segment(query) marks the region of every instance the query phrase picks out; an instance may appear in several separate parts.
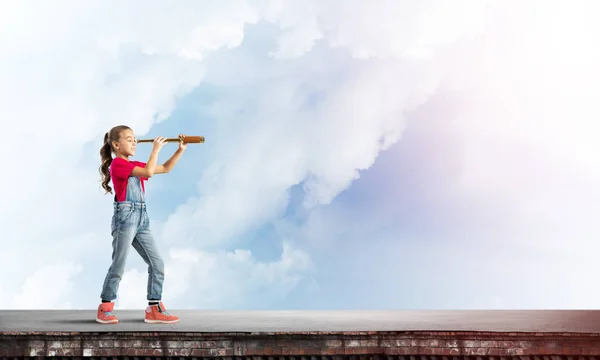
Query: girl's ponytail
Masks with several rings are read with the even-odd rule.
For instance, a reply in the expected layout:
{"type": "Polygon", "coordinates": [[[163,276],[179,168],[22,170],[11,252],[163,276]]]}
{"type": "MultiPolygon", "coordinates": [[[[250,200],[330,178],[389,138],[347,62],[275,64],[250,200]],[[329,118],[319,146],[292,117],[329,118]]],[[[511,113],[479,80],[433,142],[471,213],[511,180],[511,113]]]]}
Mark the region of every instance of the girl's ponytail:
{"type": "Polygon", "coordinates": [[[101,160],[101,166],[99,167],[99,171],[102,177],[102,186],[107,193],[112,193],[112,189],[109,185],[110,179],[110,174],[109,169],[112,162],[112,149],[109,138],[109,133],[107,132],[104,138],[104,143],[100,150],[101,160]]]}
{"type": "Polygon", "coordinates": [[[122,130],[132,130],[128,126],[122,125],[113,127],[109,132],[107,132],[104,137],[104,143],[100,150],[101,160],[101,164],[99,168],[99,171],[102,177],[102,186],[107,193],[112,193],[112,189],[109,185],[110,179],[110,166],[112,162],[112,143],[120,140],[122,130]]]}

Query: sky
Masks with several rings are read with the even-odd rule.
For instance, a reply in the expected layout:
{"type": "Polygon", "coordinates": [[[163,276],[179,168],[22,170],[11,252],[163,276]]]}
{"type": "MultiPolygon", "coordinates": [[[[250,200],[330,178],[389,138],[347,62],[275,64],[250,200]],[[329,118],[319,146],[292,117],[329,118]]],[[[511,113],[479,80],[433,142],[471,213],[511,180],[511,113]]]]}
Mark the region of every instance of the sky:
{"type": "MultiPolygon", "coordinates": [[[[96,309],[111,256],[112,196],[103,193],[98,172],[103,135],[114,125],[127,124],[140,139],[182,134],[206,136],[206,144],[191,144],[172,172],[151,178],[146,185],[151,227],[166,264],[163,302],[170,309],[276,310],[341,309],[597,309],[600,291],[594,280],[599,273],[600,232],[599,81],[600,4],[595,1],[372,0],[289,1],[269,0],[82,2],[63,0],[50,3],[27,1],[0,3],[0,109],[3,161],[1,224],[0,309],[96,309]]],[[[136,253],[131,251],[116,303],[116,309],[143,309],[146,305],[147,266],[136,253]]],[[[134,160],[148,161],[151,145],[140,143],[134,160]]],[[[158,159],[165,162],[177,147],[167,143],[158,159]]]]}

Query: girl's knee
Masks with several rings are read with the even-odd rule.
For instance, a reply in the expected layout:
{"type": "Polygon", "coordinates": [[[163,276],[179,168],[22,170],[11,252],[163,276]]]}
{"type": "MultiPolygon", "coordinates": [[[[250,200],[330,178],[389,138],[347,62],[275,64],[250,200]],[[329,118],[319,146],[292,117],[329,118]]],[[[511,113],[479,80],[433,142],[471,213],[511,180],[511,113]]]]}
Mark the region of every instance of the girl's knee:
{"type": "Polygon", "coordinates": [[[163,259],[160,257],[155,257],[157,258],[152,259],[152,263],[151,267],[153,271],[161,273],[165,272],[164,271],[164,267],[165,267],[163,259]]]}

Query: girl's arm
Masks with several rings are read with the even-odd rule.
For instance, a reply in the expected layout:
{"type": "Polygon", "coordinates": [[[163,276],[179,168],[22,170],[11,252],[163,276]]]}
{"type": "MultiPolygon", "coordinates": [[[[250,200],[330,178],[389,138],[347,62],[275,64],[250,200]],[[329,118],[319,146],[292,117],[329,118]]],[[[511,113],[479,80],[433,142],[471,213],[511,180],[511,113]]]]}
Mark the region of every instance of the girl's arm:
{"type": "Polygon", "coordinates": [[[154,172],[154,174],[164,174],[170,172],[178,161],[182,154],[183,154],[184,150],[180,149],[177,149],[176,151],[165,163],[160,165],[156,165],[154,172]]]}
{"type": "MultiPolygon", "coordinates": [[[[187,144],[180,142],[179,145],[178,149],[176,151],[165,163],[161,165],[157,165],[154,171],[155,174],[162,174],[170,172],[176,164],[187,147],[187,144]]],[[[180,135],[180,137],[182,136],[184,135],[180,135]]]]}
{"type": "Polygon", "coordinates": [[[157,137],[154,141],[153,148],[151,152],[150,157],[144,168],[137,166],[133,168],[132,173],[133,176],[148,178],[150,178],[157,172],[159,165],[156,164],[158,159],[158,154],[167,140],[163,137],[157,137]]]}

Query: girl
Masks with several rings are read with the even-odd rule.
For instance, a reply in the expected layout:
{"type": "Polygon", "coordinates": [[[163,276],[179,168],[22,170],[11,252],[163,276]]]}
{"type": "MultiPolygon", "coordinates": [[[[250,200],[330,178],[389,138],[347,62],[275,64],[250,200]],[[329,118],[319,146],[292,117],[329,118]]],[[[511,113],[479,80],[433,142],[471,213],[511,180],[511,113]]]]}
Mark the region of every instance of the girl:
{"type": "Polygon", "coordinates": [[[179,317],[167,314],[161,300],[164,276],[164,264],[149,227],[149,219],[146,211],[145,194],[145,182],[155,174],[168,173],[175,165],[188,145],[181,142],[174,155],[162,165],[157,165],[158,154],[166,141],[164,137],[157,137],[154,141],[150,157],[147,163],[129,160],[129,156],[135,156],[136,142],[133,131],[129,127],[122,125],[113,127],[104,137],[104,144],[100,151],[102,163],[99,169],[102,176],[102,186],[108,194],[113,192],[109,184],[110,179],[115,189],[114,204],[114,213],[111,226],[113,241],[112,263],[105,278],[101,294],[101,303],[98,308],[96,321],[105,324],[118,324],[118,320],[112,312],[118,289],[125,267],[126,259],[131,245],[139,254],[148,266],[147,299],[149,303],[145,311],[145,323],[175,323],[179,321],[179,317]],[[114,152],[115,158],[111,158],[114,152]]]}

